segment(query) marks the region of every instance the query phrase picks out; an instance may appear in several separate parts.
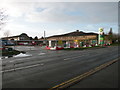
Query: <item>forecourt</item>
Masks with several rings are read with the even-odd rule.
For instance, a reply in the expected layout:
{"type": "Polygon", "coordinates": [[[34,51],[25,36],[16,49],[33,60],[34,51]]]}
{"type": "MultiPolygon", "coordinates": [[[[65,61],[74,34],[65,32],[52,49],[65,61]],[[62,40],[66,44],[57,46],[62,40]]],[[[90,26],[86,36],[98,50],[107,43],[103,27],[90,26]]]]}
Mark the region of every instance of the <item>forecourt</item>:
{"type": "Polygon", "coordinates": [[[2,60],[3,63],[1,72],[3,76],[2,80],[3,88],[51,88],[62,83],[80,75],[100,65],[113,60],[114,59],[118,58],[119,55],[118,50],[118,46],[112,46],[103,48],[95,49],[89,49],[83,50],[69,51],[65,50],[55,51],[37,50],[31,51],[26,52],[31,56],[23,57],[14,57],[2,60]]]}

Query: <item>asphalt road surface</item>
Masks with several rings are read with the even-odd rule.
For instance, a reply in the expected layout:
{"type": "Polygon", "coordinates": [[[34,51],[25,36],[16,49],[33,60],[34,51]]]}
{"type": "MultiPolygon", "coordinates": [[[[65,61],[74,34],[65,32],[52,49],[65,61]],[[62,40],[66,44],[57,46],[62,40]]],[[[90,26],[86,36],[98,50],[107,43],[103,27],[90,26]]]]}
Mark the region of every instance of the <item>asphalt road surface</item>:
{"type": "Polygon", "coordinates": [[[67,89],[72,88],[118,88],[118,62],[116,62],[111,65],[102,70],[101,70],[98,72],[84,79],[79,82],[74,84],[75,85],[70,85],[72,86],[67,89]]]}
{"type": "Polygon", "coordinates": [[[67,51],[62,50],[58,51],[51,51],[39,49],[33,50],[28,50],[26,54],[30,56],[22,57],[15,57],[7,58],[2,60],[2,83],[2,88],[50,88],[61,83],[77,76],[85,72],[89,71],[89,70],[98,66],[104,63],[112,60],[118,58],[119,53],[118,52],[118,47],[116,46],[112,46],[108,47],[97,49],[75,50],[77,51],[67,51]]]}

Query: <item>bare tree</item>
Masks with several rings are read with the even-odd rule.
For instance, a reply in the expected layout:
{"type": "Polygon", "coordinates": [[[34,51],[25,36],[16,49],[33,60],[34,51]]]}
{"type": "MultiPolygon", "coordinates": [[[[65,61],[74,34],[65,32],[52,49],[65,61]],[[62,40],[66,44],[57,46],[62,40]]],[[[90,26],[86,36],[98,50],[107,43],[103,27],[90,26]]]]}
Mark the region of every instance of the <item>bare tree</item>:
{"type": "Polygon", "coordinates": [[[6,10],[2,8],[0,8],[0,29],[1,31],[6,22],[6,20],[8,16],[6,13],[6,10]]]}
{"type": "Polygon", "coordinates": [[[4,32],[4,36],[7,37],[11,36],[10,35],[10,31],[8,30],[4,32]]]}

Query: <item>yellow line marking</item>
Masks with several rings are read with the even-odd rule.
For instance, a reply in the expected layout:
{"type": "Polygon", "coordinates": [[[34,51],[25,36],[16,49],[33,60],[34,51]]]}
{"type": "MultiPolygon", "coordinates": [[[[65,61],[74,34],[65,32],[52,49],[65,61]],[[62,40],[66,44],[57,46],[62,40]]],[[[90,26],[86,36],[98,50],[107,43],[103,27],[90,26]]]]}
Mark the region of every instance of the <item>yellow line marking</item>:
{"type": "Polygon", "coordinates": [[[64,88],[71,85],[72,84],[79,81],[84,78],[92,74],[93,74],[98,71],[112,64],[113,64],[113,63],[118,61],[118,59],[120,59],[120,58],[119,58],[115,59],[106,63],[99,66],[93,69],[92,69],[89,71],[82,74],[81,75],[69,80],[64,82],[49,89],[48,90],[56,89],[63,88],[64,88]]]}

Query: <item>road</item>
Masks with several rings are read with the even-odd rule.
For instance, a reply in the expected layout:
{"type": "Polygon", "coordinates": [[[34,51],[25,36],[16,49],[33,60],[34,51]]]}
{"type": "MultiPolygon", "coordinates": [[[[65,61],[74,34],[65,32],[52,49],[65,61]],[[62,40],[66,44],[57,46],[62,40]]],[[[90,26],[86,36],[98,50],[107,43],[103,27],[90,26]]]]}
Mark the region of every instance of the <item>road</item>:
{"type": "Polygon", "coordinates": [[[118,88],[118,62],[116,62],[114,63],[102,70],[101,70],[98,72],[88,77],[73,85],[72,84],[70,88],[118,88]]]}
{"type": "Polygon", "coordinates": [[[98,66],[104,63],[112,60],[118,58],[118,47],[116,46],[113,46],[104,48],[96,49],[92,49],[73,51],[63,51],[65,50],[57,51],[51,51],[39,49],[35,50],[27,51],[26,55],[27,54],[31,56],[23,57],[17,57],[7,58],[2,60],[3,65],[2,70],[3,76],[2,80],[3,88],[50,88],[61,83],[77,76],[85,72],[89,71],[89,70],[98,66]]]}

